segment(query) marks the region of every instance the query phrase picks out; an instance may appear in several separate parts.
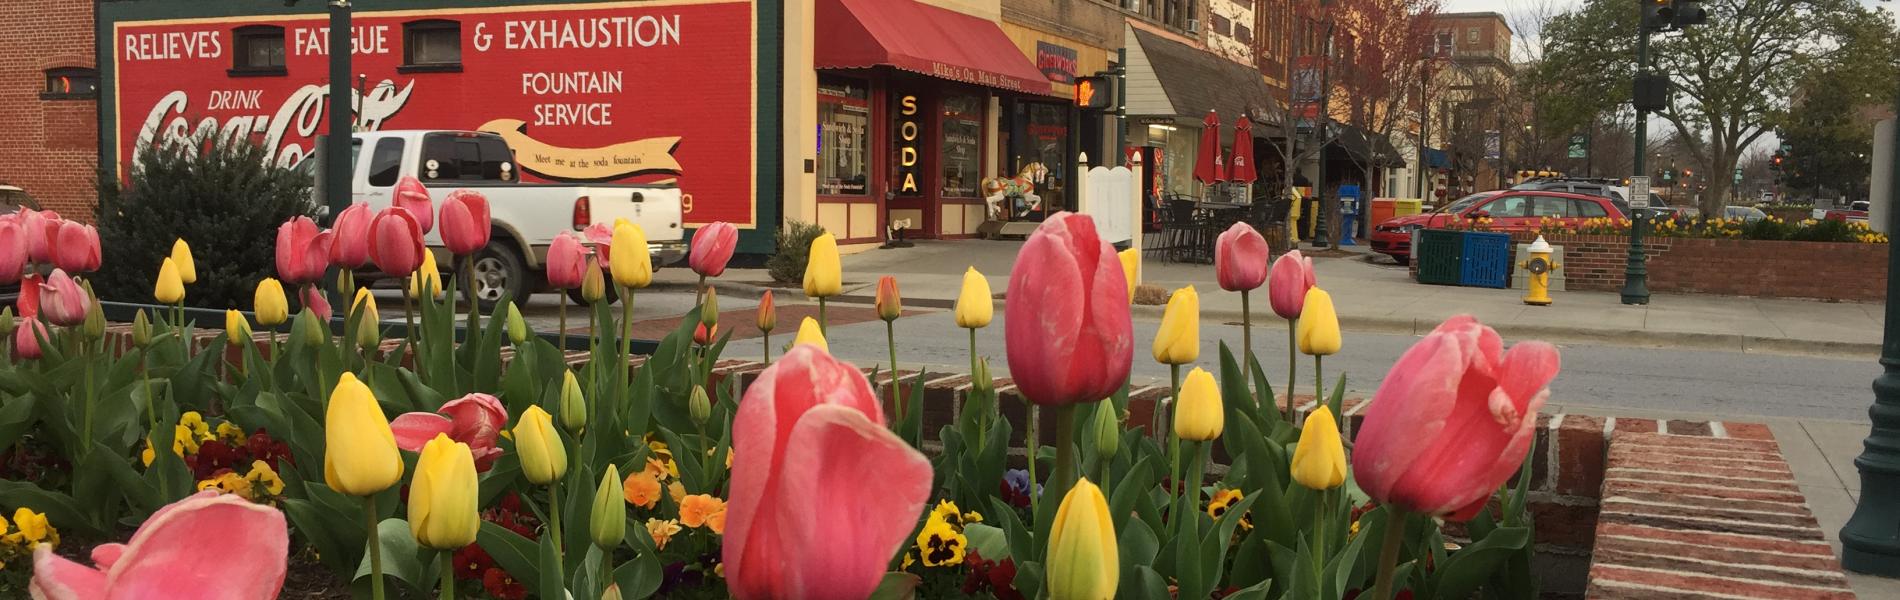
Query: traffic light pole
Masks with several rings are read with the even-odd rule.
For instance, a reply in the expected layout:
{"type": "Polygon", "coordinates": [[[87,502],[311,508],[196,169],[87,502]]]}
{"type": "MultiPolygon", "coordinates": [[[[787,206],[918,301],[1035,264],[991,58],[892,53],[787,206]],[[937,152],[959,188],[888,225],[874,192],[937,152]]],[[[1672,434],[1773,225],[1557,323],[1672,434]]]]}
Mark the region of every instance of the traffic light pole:
{"type": "MultiPolygon", "coordinates": [[[[1893,250],[1890,245],[1887,286],[1886,321],[1880,362],[1884,372],[1873,382],[1874,402],[1869,411],[1873,427],[1854,463],[1860,474],[1862,491],[1855,511],[1840,533],[1843,567],[1850,571],[1900,578],[1900,305],[1891,300],[1900,296],[1900,253],[1893,250]]],[[[1895,153],[1887,169],[1900,178],[1900,153],[1895,153]]],[[[1890,232],[1899,221],[1900,214],[1889,210],[1890,232]]],[[[1900,142],[1900,127],[1894,127],[1895,140],[1900,142]]],[[[1897,188],[1889,191],[1890,199],[1896,196],[1897,188]]]]}
{"type": "MultiPolygon", "coordinates": [[[[1645,305],[1649,303],[1650,293],[1647,287],[1646,257],[1643,245],[1643,235],[1645,227],[1644,209],[1632,207],[1632,221],[1625,276],[1625,284],[1621,292],[1621,303],[1628,305],[1645,305]]],[[[1647,175],[1645,163],[1648,111],[1638,108],[1634,136],[1633,176],[1640,177],[1647,175]]],[[[1637,49],[1637,73],[1639,77],[1648,73],[1648,53],[1650,30],[1647,24],[1641,23],[1639,18],[1639,35],[1637,49]]]]}

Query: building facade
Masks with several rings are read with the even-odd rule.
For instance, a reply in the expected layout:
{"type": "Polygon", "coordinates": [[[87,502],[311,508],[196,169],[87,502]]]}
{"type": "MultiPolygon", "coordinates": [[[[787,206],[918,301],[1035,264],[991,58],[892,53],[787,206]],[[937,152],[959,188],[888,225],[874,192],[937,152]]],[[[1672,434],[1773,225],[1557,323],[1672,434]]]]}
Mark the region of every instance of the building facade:
{"type": "Polygon", "coordinates": [[[89,0],[11,0],[0,4],[0,123],[7,124],[0,128],[0,185],[20,188],[5,195],[9,200],[23,194],[43,209],[58,211],[64,217],[87,221],[93,220],[98,178],[98,115],[99,81],[92,44],[93,2],[89,0]]]}

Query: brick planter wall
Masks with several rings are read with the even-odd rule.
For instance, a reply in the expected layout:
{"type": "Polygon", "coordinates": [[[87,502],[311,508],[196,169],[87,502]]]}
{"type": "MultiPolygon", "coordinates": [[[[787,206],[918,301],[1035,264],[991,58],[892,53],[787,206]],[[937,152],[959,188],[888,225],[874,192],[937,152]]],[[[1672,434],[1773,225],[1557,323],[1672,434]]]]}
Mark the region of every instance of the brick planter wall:
{"type": "MultiPolygon", "coordinates": [[[[1649,289],[1658,292],[1695,293],[1763,297],[1779,297],[1876,302],[1885,300],[1888,248],[1887,244],[1874,244],[1645,237],[1644,243],[1647,259],[1649,289]]],[[[1561,273],[1569,290],[1619,291],[1622,287],[1629,243],[1626,236],[1584,235],[1545,236],[1549,243],[1565,247],[1561,273]]],[[[1536,234],[1513,234],[1513,241],[1529,243],[1536,234]]]]}

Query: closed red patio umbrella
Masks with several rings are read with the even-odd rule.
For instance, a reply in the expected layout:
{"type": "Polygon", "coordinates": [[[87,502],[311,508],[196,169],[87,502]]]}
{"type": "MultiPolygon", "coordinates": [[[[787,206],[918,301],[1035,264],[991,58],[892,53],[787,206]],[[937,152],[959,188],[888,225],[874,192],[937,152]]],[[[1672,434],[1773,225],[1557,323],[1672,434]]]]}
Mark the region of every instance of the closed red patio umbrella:
{"type": "Polygon", "coordinates": [[[1258,174],[1253,159],[1253,141],[1251,133],[1251,121],[1244,115],[1239,117],[1235,125],[1235,133],[1233,141],[1233,157],[1229,164],[1229,180],[1236,183],[1251,184],[1255,182],[1258,174]]]}
{"type": "Polygon", "coordinates": [[[1225,181],[1227,177],[1219,136],[1221,127],[1216,111],[1210,110],[1204,120],[1199,149],[1193,173],[1195,178],[1204,184],[1212,184],[1225,181]]]}

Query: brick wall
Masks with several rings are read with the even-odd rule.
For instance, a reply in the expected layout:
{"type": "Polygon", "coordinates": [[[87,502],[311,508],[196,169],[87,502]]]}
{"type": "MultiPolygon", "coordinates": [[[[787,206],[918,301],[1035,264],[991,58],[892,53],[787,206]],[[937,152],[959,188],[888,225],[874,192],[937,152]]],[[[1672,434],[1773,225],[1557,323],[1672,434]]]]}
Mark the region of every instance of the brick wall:
{"type": "Polygon", "coordinates": [[[91,221],[96,200],[97,142],[97,100],[42,100],[41,93],[45,88],[45,70],[62,67],[95,67],[93,51],[94,2],[87,0],[7,0],[0,3],[0,124],[0,182],[21,187],[44,208],[57,211],[64,217],[91,221]]]}
{"type": "MultiPolygon", "coordinates": [[[[1888,244],[1870,244],[1645,237],[1649,288],[1656,292],[1693,293],[1763,297],[1778,297],[1877,302],[1885,300],[1888,244]]],[[[1561,272],[1568,290],[1619,291],[1623,285],[1629,242],[1626,236],[1592,235],[1545,235],[1548,242],[1565,248],[1561,272]]],[[[1534,234],[1513,234],[1513,242],[1526,243],[1538,237],[1534,234]]]]}

